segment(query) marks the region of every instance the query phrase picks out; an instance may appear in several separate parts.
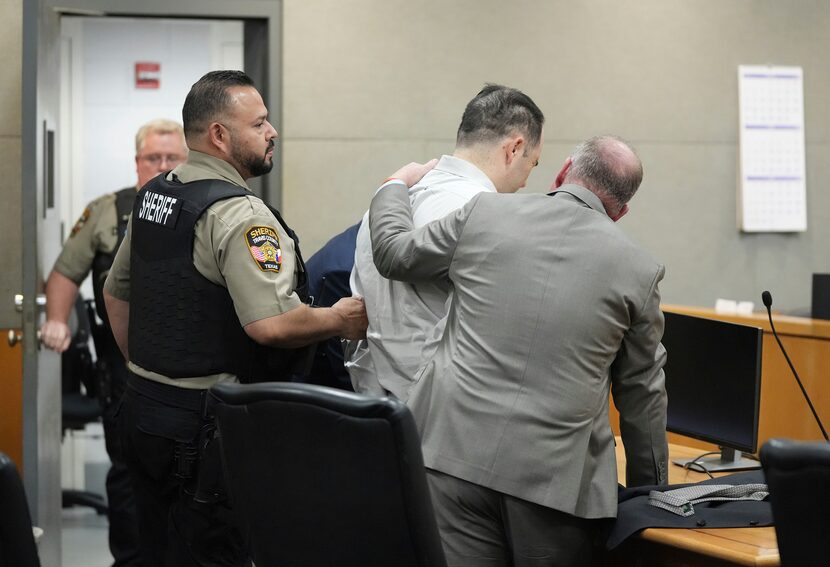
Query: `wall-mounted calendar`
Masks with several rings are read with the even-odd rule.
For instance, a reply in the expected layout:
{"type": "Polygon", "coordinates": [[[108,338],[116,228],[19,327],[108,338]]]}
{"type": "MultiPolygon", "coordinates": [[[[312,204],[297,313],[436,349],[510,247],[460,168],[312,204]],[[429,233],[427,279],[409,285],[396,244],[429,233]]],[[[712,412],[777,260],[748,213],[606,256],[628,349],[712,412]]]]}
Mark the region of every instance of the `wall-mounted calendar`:
{"type": "Polygon", "coordinates": [[[803,73],[801,67],[751,66],[738,66],[740,130],[739,144],[740,154],[738,196],[738,227],[745,232],[786,232],[805,231],[807,227],[806,213],[805,148],[803,93],[803,73]]]}

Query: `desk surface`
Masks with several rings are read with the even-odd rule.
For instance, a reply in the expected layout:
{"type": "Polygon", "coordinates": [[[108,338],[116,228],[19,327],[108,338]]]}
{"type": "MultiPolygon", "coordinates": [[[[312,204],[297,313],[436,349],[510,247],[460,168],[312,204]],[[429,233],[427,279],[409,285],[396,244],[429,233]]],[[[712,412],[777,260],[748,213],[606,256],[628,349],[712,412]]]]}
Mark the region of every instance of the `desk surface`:
{"type": "MultiPolygon", "coordinates": [[[[784,315],[774,312],[773,317],[777,332],[781,335],[787,335],[807,337],[818,340],[830,340],[830,320],[806,318],[784,315]]],[[[748,315],[726,314],[718,313],[713,309],[708,308],[663,304],[660,308],[665,311],[719,320],[760,327],[766,332],[771,331],[767,313],[763,309],[748,315]]]]}
{"type": "MultiPolygon", "coordinates": [[[[754,528],[683,529],[651,528],[644,530],[640,536],[644,540],[666,546],[660,556],[670,564],[678,551],[690,552],[722,560],[736,565],[759,566],[778,566],[780,563],[774,527],[754,528]]],[[[669,463],[669,480],[671,484],[697,482],[709,478],[703,473],[688,470],[669,463]]],[[[701,450],[674,444],[669,445],[670,458],[693,458],[700,454],[701,450]]],[[[625,483],[625,459],[623,447],[618,438],[617,451],[617,463],[621,483],[625,483]]]]}

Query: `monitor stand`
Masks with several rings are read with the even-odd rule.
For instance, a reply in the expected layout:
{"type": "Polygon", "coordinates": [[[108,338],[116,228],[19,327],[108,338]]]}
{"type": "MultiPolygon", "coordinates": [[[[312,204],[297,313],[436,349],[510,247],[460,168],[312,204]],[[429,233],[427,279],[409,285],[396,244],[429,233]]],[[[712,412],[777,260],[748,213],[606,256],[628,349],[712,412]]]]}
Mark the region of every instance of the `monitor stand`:
{"type": "Polygon", "coordinates": [[[686,467],[688,463],[695,463],[688,468],[702,472],[703,467],[709,472],[737,471],[759,469],[761,468],[761,463],[755,460],[743,458],[741,452],[731,448],[726,447],[722,447],[720,456],[692,459],[676,459],[672,461],[675,465],[686,467]],[[700,468],[694,465],[700,465],[700,468]]]}

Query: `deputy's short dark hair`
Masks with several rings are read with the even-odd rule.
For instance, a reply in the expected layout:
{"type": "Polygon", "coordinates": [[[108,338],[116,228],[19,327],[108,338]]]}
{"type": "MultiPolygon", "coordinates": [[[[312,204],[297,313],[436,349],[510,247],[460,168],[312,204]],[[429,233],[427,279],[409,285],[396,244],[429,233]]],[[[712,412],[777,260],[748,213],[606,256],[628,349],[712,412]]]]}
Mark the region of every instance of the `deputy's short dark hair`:
{"type": "Polygon", "coordinates": [[[544,118],[543,113],[529,96],[517,89],[495,84],[488,84],[467,104],[457,134],[457,146],[468,147],[478,143],[495,142],[517,131],[526,137],[529,147],[535,147],[540,142],[544,118]]]}
{"type": "Polygon", "coordinates": [[[210,71],[200,78],[191,88],[185,100],[182,111],[183,125],[186,137],[204,132],[208,124],[221,116],[230,103],[230,98],[227,92],[229,88],[239,86],[254,86],[254,82],[248,75],[241,71],[231,70],[210,71]]]}

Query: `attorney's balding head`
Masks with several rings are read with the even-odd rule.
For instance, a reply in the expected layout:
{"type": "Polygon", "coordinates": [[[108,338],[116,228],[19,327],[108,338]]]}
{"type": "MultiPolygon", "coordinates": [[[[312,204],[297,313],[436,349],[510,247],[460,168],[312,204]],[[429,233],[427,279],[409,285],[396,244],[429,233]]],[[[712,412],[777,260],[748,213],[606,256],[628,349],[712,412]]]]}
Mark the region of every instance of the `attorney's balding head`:
{"type": "Polygon", "coordinates": [[[628,210],[627,204],[637,191],[643,179],[643,169],[641,161],[629,144],[615,136],[597,136],[579,144],[568,159],[557,177],[555,188],[567,183],[580,185],[594,192],[601,200],[609,216],[614,220],[621,218],[628,210]]]}

